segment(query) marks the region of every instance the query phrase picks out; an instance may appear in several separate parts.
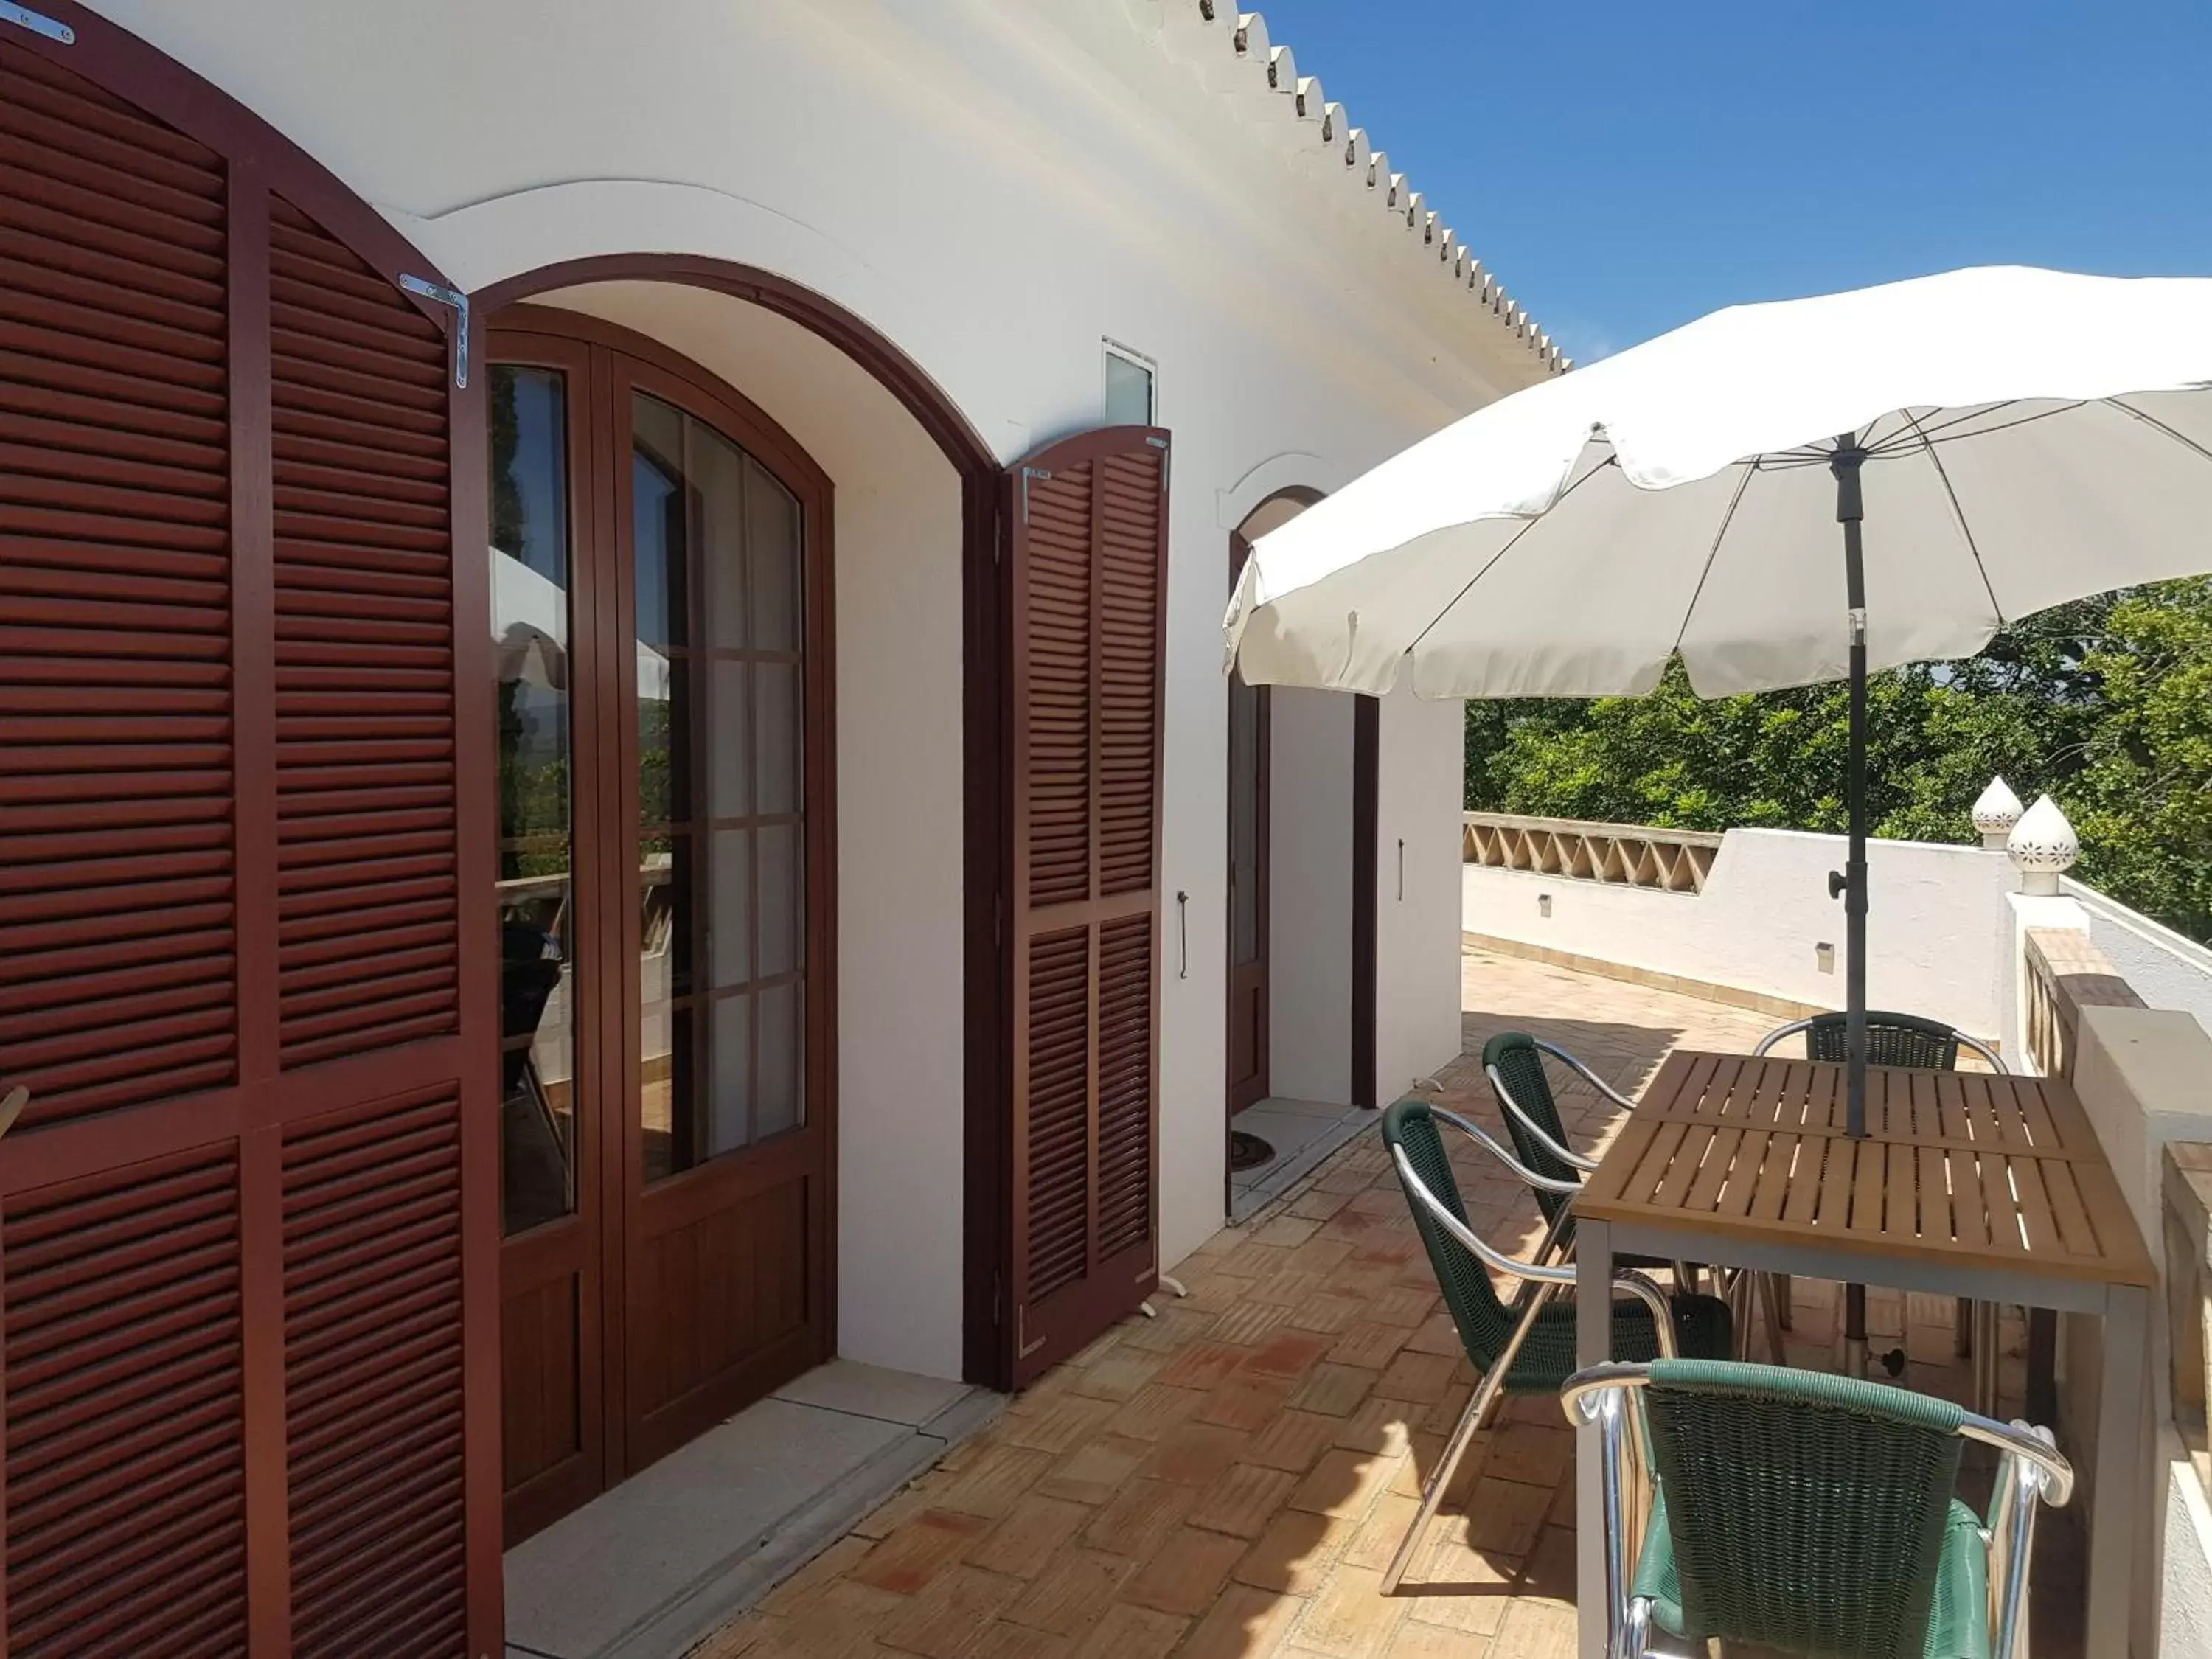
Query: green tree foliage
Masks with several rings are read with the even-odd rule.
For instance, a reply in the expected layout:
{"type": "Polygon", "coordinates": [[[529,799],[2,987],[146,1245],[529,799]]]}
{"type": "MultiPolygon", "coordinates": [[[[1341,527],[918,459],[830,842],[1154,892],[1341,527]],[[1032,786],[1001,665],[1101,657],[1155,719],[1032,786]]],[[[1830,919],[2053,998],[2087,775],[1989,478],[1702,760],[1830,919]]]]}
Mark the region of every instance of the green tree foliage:
{"type": "MultiPolygon", "coordinates": [[[[1869,688],[1869,805],[1877,835],[1921,840],[1971,842],[1970,805],[1993,775],[2004,775],[2025,799],[2051,793],[2078,825],[2085,848],[2078,873],[2116,898],[2199,938],[2212,938],[2212,582],[2192,579],[2057,606],[2003,629],[1981,657],[1958,663],[1916,665],[1876,675],[1869,688]]],[[[1466,803],[1470,809],[1706,830],[1746,825],[1843,831],[1848,696],[1841,683],[1709,701],[1697,699],[1678,660],[1650,697],[1470,702],[1466,717],[1466,803]]]]}

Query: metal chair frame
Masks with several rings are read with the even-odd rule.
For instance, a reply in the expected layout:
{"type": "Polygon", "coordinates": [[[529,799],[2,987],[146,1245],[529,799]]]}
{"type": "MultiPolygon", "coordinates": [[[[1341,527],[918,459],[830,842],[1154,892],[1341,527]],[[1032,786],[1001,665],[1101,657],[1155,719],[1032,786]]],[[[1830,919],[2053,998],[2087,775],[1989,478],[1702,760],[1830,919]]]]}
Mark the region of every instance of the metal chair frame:
{"type": "MultiPolygon", "coordinates": [[[[1641,1525],[1650,1515],[1651,1465],[1638,1392],[1650,1382],[1650,1366],[1641,1363],[1612,1362],[1586,1368],[1568,1379],[1560,1396],[1570,1425],[1599,1428],[1607,1659],[1645,1659],[1653,1626],[1651,1601],[1628,1594],[1642,1548],[1641,1525]]],[[[1969,1413],[1956,1431],[1963,1437],[1991,1446],[2002,1454],[1984,1537],[1989,1550],[1990,1626],[1996,1638],[1992,1659],[2027,1659],[2027,1583],[2038,1505],[2064,1506],[2071,1497],[2075,1475],[2048,1429],[1969,1413]]]]}
{"type": "MultiPolygon", "coordinates": [[[[1571,1195],[1580,1189],[1576,1182],[1554,1181],[1526,1169],[1480,1127],[1454,1113],[1431,1105],[1431,1115],[1474,1139],[1526,1181],[1569,1196],[1547,1228],[1534,1260],[1524,1261],[1497,1249],[1469,1228],[1420,1178],[1401,1147],[1390,1148],[1396,1173],[1407,1189],[1447,1235],[1487,1267],[1525,1281],[1518,1299],[1522,1311],[1505,1344],[1484,1373],[1423,1488],[1419,1508],[1385,1571],[1381,1586],[1383,1595],[1395,1595],[1461,1461],[1500,1393],[1521,1348],[1553,1293],[1577,1282],[1576,1269],[1563,1264],[1572,1255],[1571,1245],[1559,1249],[1559,1235],[1571,1212],[1571,1195]]],[[[1656,1284],[1641,1273],[1626,1269],[1615,1273],[1612,1283],[1642,1300],[1652,1314],[1661,1355],[1674,1358],[1678,1352],[1672,1304],[1656,1284]]]]}

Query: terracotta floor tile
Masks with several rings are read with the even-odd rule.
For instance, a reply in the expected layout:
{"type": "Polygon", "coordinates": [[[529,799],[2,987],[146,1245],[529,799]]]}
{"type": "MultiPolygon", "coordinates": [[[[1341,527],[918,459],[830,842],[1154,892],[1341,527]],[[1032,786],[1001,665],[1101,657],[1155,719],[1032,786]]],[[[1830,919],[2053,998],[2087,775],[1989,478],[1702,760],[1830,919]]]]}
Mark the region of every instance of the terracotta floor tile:
{"type": "Polygon", "coordinates": [[[1343,1425],[1341,1419],[1321,1414],[1285,1408],[1278,1412],[1261,1430],[1247,1437],[1241,1456],[1244,1462],[1302,1475],[1334,1442],[1343,1425]]]}
{"type": "Polygon", "coordinates": [[[1192,1525],[1246,1538],[1256,1538],[1297,1484],[1295,1477],[1282,1472],[1240,1464],[1234,1467],[1206,1492],[1188,1517],[1192,1525]]]}
{"type": "Polygon", "coordinates": [[[1477,1650],[1471,1647],[1465,1632],[1409,1620],[1401,1626],[1385,1651],[1385,1659],[1472,1659],[1477,1650]]]}
{"type": "Polygon", "coordinates": [[[935,1494],[951,1484],[951,1476],[940,1469],[927,1473],[874,1510],[852,1529],[856,1535],[869,1539],[880,1539],[933,1505],[935,1494]]]}
{"type": "Polygon", "coordinates": [[[1291,1327],[1325,1334],[1340,1334],[1361,1316],[1365,1305],[1356,1298],[1334,1295],[1320,1295],[1284,1310],[1283,1323],[1291,1327]]]}
{"type": "Polygon", "coordinates": [[[1261,1429],[1291,1400],[1295,1385],[1290,1378],[1255,1374],[1239,1374],[1213,1389],[1198,1415],[1199,1421],[1249,1432],[1261,1429]]]}
{"type": "Polygon", "coordinates": [[[803,1612],[839,1577],[866,1557],[872,1547],[872,1540],[855,1533],[840,1539],[771,1591],[758,1605],[761,1613],[779,1617],[793,1617],[803,1612]]]}
{"type": "Polygon", "coordinates": [[[1033,1578],[1048,1566],[1056,1553],[1091,1519],[1094,1510],[1082,1503],[1033,1493],[1022,1498],[967,1554],[965,1559],[975,1567],[1024,1580],[1033,1578]]]}
{"type": "Polygon", "coordinates": [[[1312,1600],[1291,1632],[1291,1643],[1329,1659],[1369,1659],[1383,1652],[1407,1613],[1402,1601],[1381,1595],[1380,1573],[1356,1567],[1340,1567],[1312,1600]]]}
{"type": "Polygon", "coordinates": [[[1378,1498],[1358,1526],[1342,1558],[1348,1565],[1380,1570],[1386,1568],[1419,1506],[1416,1498],[1387,1492],[1378,1498]]]}
{"type": "Polygon", "coordinates": [[[1354,1412],[1376,1382],[1376,1371],[1324,1361],[1310,1371],[1288,1402],[1293,1407],[1330,1416],[1345,1417],[1354,1412]]]}
{"type": "Polygon", "coordinates": [[[874,1544],[866,1557],[846,1571],[844,1581],[901,1595],[913,1595],[925,1588],[938,1573],[965,1552],[985,1530],[985,1522],[972,1516],[932,1509],[907,1522],[886,1538],[874,1544]]]}
{"type": "Polygon", "coordinates": [[[975,1644],[962,1659],[1065,1659],[1070,1645],[1065,1638],[1000,1621],[988,1626],[979,1634],[975,1644]]]}
{"type": "Polygon", "coordinates": [[[1363,1319],[1349,1327],[1329,1352],[1328,1358],[1336,1362],[1380,1370],[1388,1365],[1406,1344],[1411,1333],[1403,1327],[1363,1319]]]}
{"type": "Polygon", "coordinates": [[[1121,1601],[1187,1618],[1202,1614],[1212,1603],[1234,1565],[1248,1547],[1243,1540],[1227,1534],[1185,1527],[1164,1543],[1120,1592],[1121,1601]]]}
{"type": "Polygon", "coordinates": [[[1285,1265],[1289,1270],[1328,1273],[1349,1258],[1356,1247],[1352,1240],[1340,1236],[1334,1226],[1328,1226],[1289,1252],[1285,1265]]]}
{"type": "Polygon", "coordinates": [[[1250,1356],[1251,1350],[1226,1343],[1209,1340],[1194,1344],[1182,1352],[1158,1375],[1157,1382],[1163,1386],[1212,1390],[1238,1370],[1250,1356]]]}
{"type": "Polygon", "coordinates": [[[1356,1530],[1355,1523],[1316,1514],[1285,1510],[1278,1513],[1237,1562],[1231,1575],[1239,1583],[1278,1593],[1304,1596],[1318,1591],[1356,1530]]]}
{"type": "Polygon", "coordinates": [[[1317,1272],[1291,1270],[1279,1270],[1255,1285],[1248,1294],[1249,1300],[1287,1307],[1296,1307],[1322,1293],[1327,1285],[1326,1276],[1317,1272]]]}
{"type": "Polygon", "coordinates": [[[1061,1553],[1058,1559],[1002,1615],[1007,1621],[1064,1636],[1075,1636],[1089,1629],[1136,1570],[1137,1564],[1121,1557],[1073,1547],[1061,1553]]]}
{"type": "Polygon", "coordinates": [[[1331,1340],[1318,1334],[1295,1330],[1281,1330],[1272,1334],[1245,1363],[1246,1372],[1291,1379],[1302,1377],[1331,1350],[1331,1340]]]}
{"type": "Polygon", "coordinates": [[[1201,1390],[1168,1387],[1156,1381],[1131,1398],[1109,1420],[1108,1430],[1115,1435],[1146,1440],[1156,1439],[1171,1427],[1190,1417],[1206,1403],[1207,1395],[1201,1390]]]}
{"type": "Polygon", "coordinates": [[[1287,1501],[1290,1508],[1353,1520],[1361,1518],[1396,1474],[1401,1460],[1384,1455],[1334,1448],[1324,1453],[1287,1501]]]}
{"type": "Polygon", "coordinates": [[[1136,1316],[1126,1323],[1119,1346],[1127,1351],[1167,1353],[1177,1352],[1201,1336],[1218,1316],[1218,1310],[1193,1306],[1188,1303],[1174,1303],[1152,1320],[1136,1316]]]}
{"type": "Polygon", "coordinates": [[[1383,1372],[1376,1387],[1384,1397],[1431,1404],[1443,1399],[1450,1388],[1455,1361],[1452,1356],[1401,1352],[1383,1372]]]}
{"type": "Polygon", "coordinates": [[[1281,1271],[1285,1252],[1282,1249],[1261,1243],[1247,1233],[1235,1249],[1224,1257],[1218,1266],[1218,1271],[1241,1278],[1264,1279],[1281,1271]]]}
{"type": "Polygon", "coordinates": [[[1125,1401],[1150,1382],[1155,1374],[1167,1363],[1167,1356],[1130,1351],[1113,1352],[1084,1370],[1071,1385],[1082,1396],[1116,1402],[1125,1401]]]}
{"type": "Polygon", "coordinates": [[[933,1508],[993,1519],[1003,1516],[1057,1461],[1051,1451],[1003,1444],[977,1461],[936,1494],[933,1508]]]}
{"type": "Polygon", "coordinates": [[[1487,1472],[1505,1479],[1555,1489],[1572,1470],[1575,1448],[1574,1432],[1562,1423],[1556,1430],[1518,1423],[1502,1425],[1491,1432],[1487,1455],[1487,1472]]]}
{"type": "Polygon", "coordinates": [[[1139,1479],[1127,1482],[1109,1504],[1095,1512],[1081,1537],[1086,1546],[1139,1561],[1146,1560],[1180,1526],[1199,1496],[1193,1488],[1164,1480],[1139,1479]]]}
{"type": "Polygon", "coordinates": [[[1543,1603],[1516,1600],[1510,1604],[1490,1650],[1488,1659],[1574,1659],[1577,1647],[1577,1627],[1574,1612],[1543,1603]]]}
{"type": "Polygon", "coordinates": [[[1187,1422],[1171,1429],[1157,1442],[1139,1469],[1143,1476],[1203,1488],[1219,1478],[1233,1463],[1249,1456],[1254,1436],[1243,1430],[1202,1422],[1187,1422]]]}
{"type": "Polygon", "coordinates": [[[1478,1485],[1468,1510],[1469,1542],[1478,1551],[1492,1550],[1524,1557],[1534,1545],[1553,1494],[1552,1489],[1485,1477],[1478,1485]]]}
{"type": "Polygon", "coordinates": [[[1093,1398],[1083,1394],[1064,1393],[1048,1409],[1038,1413],[1004,1417],[1000,1425],[1000,1438],[1008,1446],[1049,1453],[1065,1452],[1094,1437],[1118,1408],[1116,1401],[1093,1398]]]}
{"type": "Polygon", "coordinates": [[[1302,1600],[1232,1583],[1225,1589],[1188,1638],[1178,1659],[1269,1659],[1278,1652],[1282,1638],[1306,1606],[1302,1600]]]}
{"type": "Polygon", "coordinates": [[[958,1659],[972,1646],[981,1627],[995,1617],[1026,1588],[1022,1580],[957,1565],[942,1573],[901,1612],[886,1621],[875,1633],[882,1644],[929,1659],[958,1659]]]}
{"type": "Polygon", "coordinates": [[[1206,1334],[1209,1341],[1249,1346],[1261,1341],[1293,1311],[1285,1305],[1245,1301],[1224,1312],[1206,1334]]]}
{"type": "Polygon", "coordinates": [[[1416,1449],[1412,1419],[1420,1409],[1403,1402],[1370,1396],[1352,1414],[1340,1420],[1331,1443],[1349,1449],[1397,1455],[1416,1449]]]}
{"type": "Polygon", "coordinates": [[[1174,1304],[1180,1312],[1216,1314],[1244,1304],[1254,1280],[1215,1271],[1188,1284],[1190,1295],[1174,1304]]]}
{"type": "Polygon", "coordinates": [[[1176,1649],[1188,1626],[1188,1619],[1127,1603],[1110,1607],[1088,1636],[1074,1650],[1074,1659],[1162,1659],[1176,1649]]]}
{"type": "Polygon", "coordinates": [[[1076,1449],[1036,1483],[1037,1495],[1102,1506],[1131,1478],[1153,1449],[1151,1441],[1109,1433],[1076,1449]]]}
{"type": "Polygon", "coordinates": [[[1572,1612],[1577,1589],[1577,1560],[1576,1534],[1563,1528],[1546,1527],[1528,1559],[1516,1594],[1520,1597],[1547,1601],[1572,1612]]]}
{"type": "Polygon", "coordinates": [[[1322,1189],[1316,1185],[1301,1194],[1285,1206],[1287,1213],[1325,1221],[1343,1208],[1350,1194],[1322,1189]]]}
{"type": "Polygon", "coordinates": [[[1275,1217],[1255,1230],[1254,1237],[1257,1243],[1290,1248],[1304,1243],[1318,1231],[1320,1221],[1294,1216],[1285,1213],[1275,1217]]]}

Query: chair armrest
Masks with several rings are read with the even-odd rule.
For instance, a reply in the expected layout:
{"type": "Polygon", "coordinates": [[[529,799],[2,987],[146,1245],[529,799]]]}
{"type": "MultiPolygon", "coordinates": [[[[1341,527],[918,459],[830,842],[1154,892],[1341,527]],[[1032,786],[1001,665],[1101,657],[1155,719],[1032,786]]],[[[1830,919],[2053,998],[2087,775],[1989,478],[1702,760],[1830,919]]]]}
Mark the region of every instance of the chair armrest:
{"type": "Polygon", "coordinates": [[[1569,1066],[1607,1097],[1622,1107],[1632,1109],[1638,1102],[1617,1090],[1591,1067],[1563,1048],[1540,1038],[1531,1038],[1532,1042],[1541,1052],[1559,1060],[1569,1066]]]}
{"type": "Polygon", "coordinates": [[[1989,1608],[1993,1659],[2011,1659],[2020,1650],[2026,1626],[2027,1585],[2037,1510],[2045,1500],[2061,1507],[2070,1498],[2073,1477],[2069,1464],[2057,1453],[2050,1431],[2017,1421],[2007,1426],[1976,1417],[1962,1426],[1964,1435],[1998,1446],[2002,1452],[1987,1518],[1989,1608]]]}
{"type": "MultiPolygon", "coordinates": [[[[1496,1066],[1486,1067],[1486,1075],[1502,1106],[1544,1149],[1570,1166],[1588,1173],[1598,1168],[1598,1161],[1577,1153],[1547,1133],[1514,1098],[1496,1066]]],[[[1602,1080],[1593,1078],[1593,1081],[1603,1087],[1602,1080]]]]}
{"type": "Polygon", "coordinates": [[[1522,1164],[1516,1156],[1475,1122],[1445,1109],[1431,1105],[1431,1115],[1480,1144],[1532,1188],[1570,1196],[1582,1190],[1578,1180],[1557,1178],[1540,1174],[1522,1164]]]}

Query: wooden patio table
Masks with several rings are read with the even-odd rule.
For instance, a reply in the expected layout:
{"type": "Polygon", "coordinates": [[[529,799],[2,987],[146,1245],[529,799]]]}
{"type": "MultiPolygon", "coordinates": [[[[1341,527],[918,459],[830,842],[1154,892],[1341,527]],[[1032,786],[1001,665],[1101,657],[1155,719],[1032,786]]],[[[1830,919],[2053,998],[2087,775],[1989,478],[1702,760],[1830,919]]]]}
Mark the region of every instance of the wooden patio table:
{"type": "MultiPolygon", "coordinates": [[[[1579,1362],[1586,1365],[1608,1358],[1610,1280],[1616,1251],[2100,1316],[2105,1346],[2089,1533],[2086,1652],[2125,1655],[2130,1583],[2142,1486],[2140,1449],[2152,1261],[2080,1100],[2062,1079],[1870,1066],[1864,1139],[1845,1134],[1845,1067],[1838,1063],[1677,1050],[1668,1059],[1576,1199],[1579,1362]]],[[[1585,1430],[1578,1463],[1580,1652],[1598,1659],[1606,1641],[1601,1509],[1593,1430],[1585,1430]]]]}

